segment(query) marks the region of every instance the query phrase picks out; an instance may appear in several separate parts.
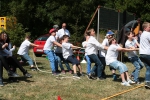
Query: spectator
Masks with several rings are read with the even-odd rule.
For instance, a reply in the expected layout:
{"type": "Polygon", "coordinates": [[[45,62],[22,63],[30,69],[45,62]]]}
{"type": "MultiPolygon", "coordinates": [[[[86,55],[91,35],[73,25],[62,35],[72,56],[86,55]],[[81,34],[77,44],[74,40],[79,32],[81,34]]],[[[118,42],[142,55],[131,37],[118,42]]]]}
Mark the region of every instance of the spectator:
{"type": "Polygon", "coordinates": [[[70,38],[70,33],[66,28],[66,23],[63,23],[62,26],[62,28],[58,30],[58,32],[56,34],[56,38],[57,40],[63,37],[63,35],[68,35],[70,38]]]}

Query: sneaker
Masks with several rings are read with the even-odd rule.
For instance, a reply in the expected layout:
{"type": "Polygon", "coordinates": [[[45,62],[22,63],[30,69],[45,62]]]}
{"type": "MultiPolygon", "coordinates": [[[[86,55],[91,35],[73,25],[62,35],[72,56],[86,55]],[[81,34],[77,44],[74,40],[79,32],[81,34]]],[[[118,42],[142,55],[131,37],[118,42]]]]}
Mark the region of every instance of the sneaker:
{"type": "Polygon", "coordinates": [[[65,70],[63,70],[62,69],[61,74],[66,74],[65,70]]]}
{"type": "Polygon", "coordinates": [[[0,79],[0,85],[1,87],[4,86],[2,79],[0,79]]]}
{"type": "Polygon", "coordinates": [[[146,82],[145,84],[145,88],[148,89],[150,89],[150,82],[146,82]]]}
{"type": "Polygon", "coordinates": [[[138,81],[139,82],[135,82],[136,85],[138,85],[142,83],[138,81]]]}
{"type": "Polygon", "coordinates": [[[33,71],[37,71],[37,68],[33,67],[31,67],[30,70],[33,71]]]}
{"type": "Polygon", "coordinates": [[[13,82],[17,82],[17,79],[13,77],[9,77],[8,80],[8,81],[12,83],[13,82]]]}
{"type": "Polygon", "coordinates": [[[121,85],[128,86],[132,86],[127,82],[122,82],[121,85]]]}
{"type": "Polygon", "coordinates": [[[29,73],[27,71],[24,75],[25,77],[30,78],[33,76],[29,73]]]}
{"type": "Polygon", "coordinates": [[[10,77],[19,77],[19,75],[14,72],[10,71],[8,73],[9,78],[10,77]]]}
{"type": "Polygon", "coordinates": [[[97,78],[95,76],[94,78],[91,74],[87,74],[87,78],[90,80],[93,80],[97,78]]]}
{"type": "Polygon", "coordinates": [[[53,77],[54,76],[57,76],[61,73],[53,72],[52,72],[53,77]]]}
{"type": "Polygon", "coordinates": [[[81,79],[77,74],[73,74],[73,78],[81,79]]]}
{"type": "Polygon", "coordinates": [[[73,73],[71,69],[69,72],[71,75],[73,73]]]}
{"type": "Polygon", "coordinates": [[[113,81],[117,80],[117,75],[115,74],[113,74],[113,81]]]}
{"type": "Polygon", "coordinates": [[[131,84],[135,84],[137,82],[131,81],[133,80],[128,80],[128,83],[131,84]]]}

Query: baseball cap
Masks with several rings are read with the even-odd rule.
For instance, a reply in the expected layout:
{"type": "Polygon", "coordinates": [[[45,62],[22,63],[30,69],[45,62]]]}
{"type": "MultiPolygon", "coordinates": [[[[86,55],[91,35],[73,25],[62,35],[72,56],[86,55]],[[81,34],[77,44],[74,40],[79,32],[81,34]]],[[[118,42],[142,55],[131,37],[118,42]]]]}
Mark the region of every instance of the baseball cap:
{"type": "Polygon", "coordinates": [[[51,28],[49,32],[51,35],[52,32],[56,32],[57,30],[53,28],[52,29],[51,28]]]}
{"type": "Polygon", "coordinates": [[[105,37],[108,37],[109,35],[113,35],[115,34],[111,31],[109,31],[107,32],[105,37]]]}
{"type": "Polygon", "coordinates": [[[57,25],[53,25],[54,30],[55,29],[58,29],[60,27],[57,25]]]}

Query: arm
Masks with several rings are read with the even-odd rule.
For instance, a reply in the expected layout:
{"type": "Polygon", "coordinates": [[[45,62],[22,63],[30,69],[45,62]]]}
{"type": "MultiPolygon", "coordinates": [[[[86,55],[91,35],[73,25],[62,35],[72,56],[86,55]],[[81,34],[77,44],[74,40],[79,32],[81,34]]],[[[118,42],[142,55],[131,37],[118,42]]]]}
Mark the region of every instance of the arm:
{"type": "Polygon", "coordinates": [[[76,49],[82,48],[77,46],[72,45],[71,44],[71,48],[76,49]]]}
{"type": "Polygon", "coordinates": [[[124,48],[120,47],[116,49],[119,51],[135,51],[140,49],[137,48],[128,48],[130,49],[126,48],[124,48]]]}
{"type": "Polygon", "coordinates": [[[63,46],[59,43],[55,41],[54,40],[53,44],[58,46],[61,47],[63,46]]]}
{"type": "Polygon", "coordinates": [[[33,43],[31,43],[30,46],[36,47],[40,46],[33,43]]]}
{"type": "Polygon", "coordinates": [[[6,44],[2,45],[2,49],[3,49],[8,46],[8,43],[4,43],[6,44]]]}

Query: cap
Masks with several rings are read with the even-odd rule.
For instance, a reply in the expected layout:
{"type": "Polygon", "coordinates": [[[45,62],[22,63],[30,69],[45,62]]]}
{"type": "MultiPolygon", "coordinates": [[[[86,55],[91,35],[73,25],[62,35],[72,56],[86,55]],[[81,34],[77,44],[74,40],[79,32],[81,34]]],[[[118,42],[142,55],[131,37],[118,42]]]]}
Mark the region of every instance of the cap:
{"type": "Polygon", "coordinates": [[[53,25],[54,30],[55,29],[58,29],[60,27],[57,25],[53,25]]]}
{"type": "Polygon", "coordinates": [[[115,34],[111,31],[107,32],[108,35],[112,35],[115,34]]]}
{"type": "Polygon", "coordinates": [[[109,31],[107,32],[105,37],[109,37],[107,36],[112,35],[115,34],[111,31],[109,31]]]}
{"type": "Polygon", "coordinates": [[[52,29],[51,28],[49,32],[51,35],[51,33],[56,31],[57,30],[53,28],[52,29]]]}

